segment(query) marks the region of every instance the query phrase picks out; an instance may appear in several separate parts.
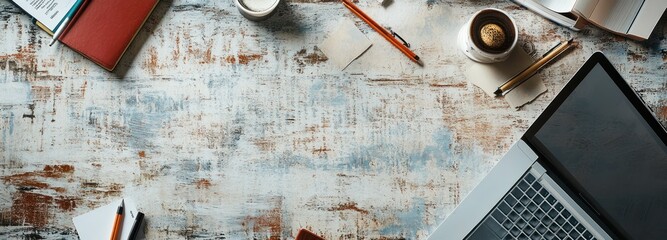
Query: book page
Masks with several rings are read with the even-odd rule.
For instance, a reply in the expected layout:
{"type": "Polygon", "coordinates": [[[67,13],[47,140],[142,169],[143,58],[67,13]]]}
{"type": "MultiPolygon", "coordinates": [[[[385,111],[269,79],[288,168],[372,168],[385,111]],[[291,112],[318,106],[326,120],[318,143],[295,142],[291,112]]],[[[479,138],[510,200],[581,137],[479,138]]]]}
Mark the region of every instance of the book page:
{"type": "Polygon", "coordinates": [[[603,28],[619,33],[626,34],[630,28],[639,11],[639,10],[644,2],[643,0],[605,0],[598,3],[590,17],[588,17],[589,21],[603,28]]]}
{"type": "Polygon", "coordinates": [[[574,7],[574,11],[585,18],[589,18],[592,14],[596,7],[599,1],[600,0],[581,0],[577,1],[574,7]]]}
{"type": "Polygon", "coordinates": [[[628,32],[628,36],[629,35],[643,39],[648,39],[663,14],[667,9],[667,1],[663,0],[646,0],[642,6],[635,20],[628,32]]]}
{"type": "Polygon", "coordinates": [[[53,31],[56,27],[63,19],[68,12],[73,6],[76,0],[13,0],[17,5],[38,21],[44,24],[48,28],[53,31]]]}
{"type": "Polygon", "coordinates": [[[570,13],[573,9],[574,6],[577,1],[578,0],[536,0],[534,1],[549,9],[556,12],[561,13],[570,13]]]}
{"type": "Polygon", "coordinates": [[[541,15],[546,18],[551,20],[561,25],[565,26],[574,30],[580,30],[576,25],[579,17],[571,14],[562,14],[549,9],[538,3],[533,0],[513,0],[514,2],[519,4],[541,15]]]}

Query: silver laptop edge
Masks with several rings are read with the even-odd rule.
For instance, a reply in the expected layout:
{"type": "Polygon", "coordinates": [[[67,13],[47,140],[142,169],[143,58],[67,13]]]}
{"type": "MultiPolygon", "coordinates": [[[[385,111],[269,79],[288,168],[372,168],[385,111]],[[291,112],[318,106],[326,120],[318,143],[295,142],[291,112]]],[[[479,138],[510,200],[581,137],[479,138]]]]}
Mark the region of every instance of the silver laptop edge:
{"type": "Polygon", "coordinates": [[[516,142],[490,172],[463,200],[438,228],[429,236],[429,239],[436,240],[454,239],[458,240],[462,239],[475,228],[475,227],[503,197],[530,167],[537,159],[537,157],[526,143],[521,140],[516,142]]]}
{"type": "Polygon", "coordinates": [[[538,157],[523,140],[518,140],[490,172],[463,200],[429,237],[428,239],[433,240],[463,239],[473,230],[521,178],[529,169],[542,185],[556,198],[598,239],[611,239],[595,221],[571,198],[546,174],[546,170],[536,161],[538,157]]]}
{"type": "Polygon", "coordinates": [[[551,177],[546,174],[546,170],[537,162],[530,168],[533,175],[537,177],[540,184],[550,192],[574,217],[578,219],[580,223],[586,227],[597,239],[612,239],[589,215],[566,193],[551,177]]]}

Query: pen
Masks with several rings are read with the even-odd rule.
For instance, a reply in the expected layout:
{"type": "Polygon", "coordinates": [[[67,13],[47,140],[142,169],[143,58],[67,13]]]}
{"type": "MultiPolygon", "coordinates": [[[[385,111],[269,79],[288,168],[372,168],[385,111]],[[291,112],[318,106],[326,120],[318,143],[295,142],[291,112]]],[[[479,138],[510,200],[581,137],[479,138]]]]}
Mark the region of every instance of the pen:
{"type": "Polygon", "coordinates": [[[137,216],[136,217],[129,235],[128,240],[135,240],[137,239],[141,224],[142,224],[144,216],[144,214],[140,212],[137,212],[137,216]]]}
{"type": "Polygon", "coordinates": [[[539,70],[548,63],[574,45],[573,38],[572,38],[567,41],[562,42],[553,48],[532,64],[518,74],[513,77],[509,80],[502,84],[494,93],[497,96],[503,96],[508,92],[512,90],[527,80],[535,74],[539,70]]]}
{"type": "Polygon", "coordinates": [[[54,33],[51,41],[48,46],[52,46],[55,43],[69,23],[70,21],[76,13],[79,8],[83,2],[83,0],[77,0],[70,10],[65,16],[65,18],[59,26],[59,27],[54,33]]]}
{"type": "Polygon", "coordinates": [[[342,0],[343,4],[351,11],[365,22],[392,44],[407,56],[413,61],[420,65],[423,65],[418,55],[417,55],[405,46],[410,46],[406,43],[404,44],[400,42],[392,36],[398,36],[397,34],[393,34],[383,27],[378,24],[372,19],[363,12],[355,5],[349,0],[342,0]]]}
{"type": "Polygon", "coordinates": [[[124,204],[124,200],[122,200],[121,203],[117,209],[116,215],[115,217],[114,224],[111,235],[110,240],[118,240],[119,231],[120,231],[122,227],[123,213],[124,204]]]}
{"type": "Polygon", "coordinates": [[[68,16],[60,25],[60,26],[53,35],[52,38],[51,43],[50,41],[49,46],[51,46],[56,42],[58,38],[62,33],[64,29],[65,29],[67,24],[69,23],[70,19],[68,16]]]}

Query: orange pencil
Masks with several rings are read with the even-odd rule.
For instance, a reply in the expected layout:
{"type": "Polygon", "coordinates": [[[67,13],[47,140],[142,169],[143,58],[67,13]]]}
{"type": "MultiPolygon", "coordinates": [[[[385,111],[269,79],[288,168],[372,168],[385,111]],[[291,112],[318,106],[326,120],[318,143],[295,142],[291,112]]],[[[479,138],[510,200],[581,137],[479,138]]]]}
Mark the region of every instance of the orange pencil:
{"type": "Polygon", "coordinates": [[[118,240],[118,236],[120,231],[121,231],[122,225],[123,216],[124,200],[122,200],[121,203],[118,208],[116,214],[114,224],[111,235],[110,240],[118,240]]]}
{"type": "Polygon", "coordinates": [[[351,11],[365,22],[392,44],[407,56],[413,61],[420,65],[423,65],[418,55],[417,55],[404,45],[395,38],[393,36],[388,30],[378,24],[355,5],[349,0],[342,0],[343,4],[351,11]]]}

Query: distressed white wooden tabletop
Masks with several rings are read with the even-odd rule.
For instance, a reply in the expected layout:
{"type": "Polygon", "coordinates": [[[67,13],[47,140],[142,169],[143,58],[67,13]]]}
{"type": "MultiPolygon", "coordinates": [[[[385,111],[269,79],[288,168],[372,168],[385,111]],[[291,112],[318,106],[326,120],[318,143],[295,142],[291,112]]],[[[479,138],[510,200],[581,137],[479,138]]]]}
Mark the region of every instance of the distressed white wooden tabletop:
{"type": "Polygon", "coordinates": [[[648,42],[633,42],[593,28],[573,33],[507,1],[427,0],[395,0],[385,8],[374,0],[363,0],[357,4],[378,22],[390,26],[408,40],[426,65],[418,67],[335,0],[293,0],[280,7],[279,12],[266,22],[256,23],[243,19],[231,1],[195,0],[161,0],[114,73],[107,72],[70,49],[60,46],[48,48],[49,37],[7,0],[0,0],[0,238],[77,238],[71,218],[125,196],[135,198],[147,219],[146,235],[150,239],[291,239],[300,228],[307,228],[329,239],[424,239],[496,163],[498,158],[516,141],[581,64],[595,51],[602,51],[655,111],[663,124],[667,119],[667,23],[664,16],[648,42]],[[496,7],[507,11],[519,21],[521,45],[536,57],[564,39],[576,37],[583,45],[541,72],[549,91],[519,111],[512,110],[504,101],[487,97],[481,90],[466,81],[463,73],[469,61],[454,47],[456,32],[472,13],[485,7],[496,7]],[[316,47],[341,19],[352,19],[374,45],[343,72],[336,68],[316,47]]]}

